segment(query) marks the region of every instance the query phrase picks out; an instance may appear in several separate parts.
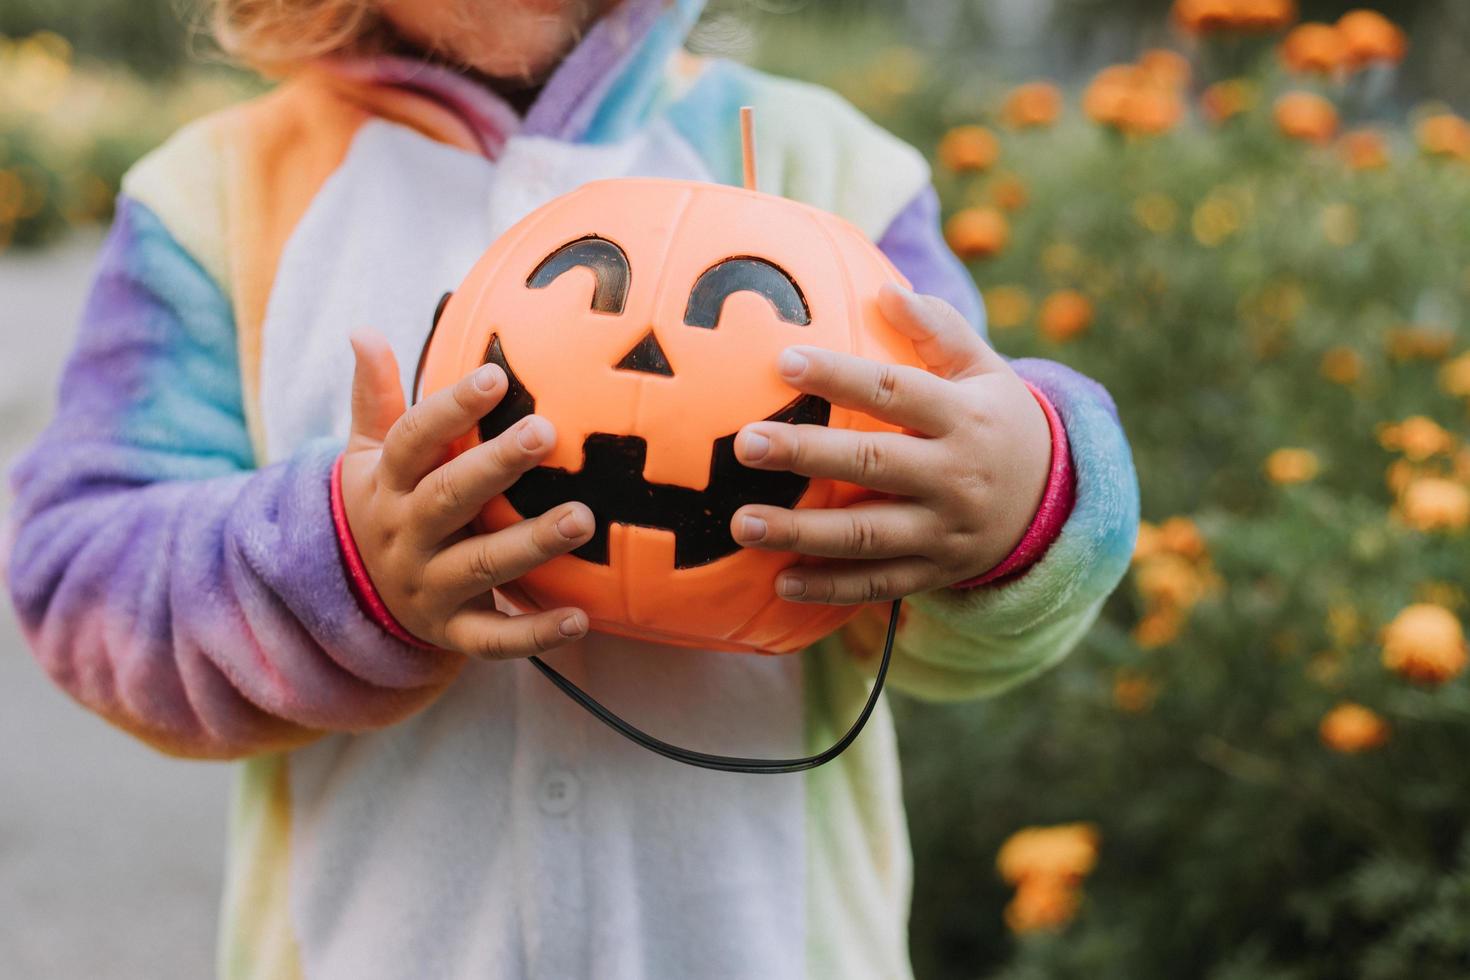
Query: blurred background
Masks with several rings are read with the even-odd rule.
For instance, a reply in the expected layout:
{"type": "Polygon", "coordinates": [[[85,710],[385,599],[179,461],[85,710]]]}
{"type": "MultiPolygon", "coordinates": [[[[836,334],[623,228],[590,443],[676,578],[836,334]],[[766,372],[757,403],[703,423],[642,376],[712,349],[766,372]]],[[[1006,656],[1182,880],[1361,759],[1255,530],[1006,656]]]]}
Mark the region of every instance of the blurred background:
{"type": "MultiPolygon", "coordinates": [[[[1470,122],[1470,5],[1460,0],[1376,2],[1373,13],[1319,0],[714,0],[691,46],[829,85],[931,156],[946,209],[946,234],[987,295],[994,343],[1007,355],[1057,358],[1101,380],[1115,396],[1136,452],[1146,520],[1131,573],[1081,650],[1050,675],[990,703],[938,707],[898,701],[917,869],[911,945],[920,978],[1458,978],[1470,976],[1470,688],[1464,675],[1470,526],[1470,122]]],[[[29,660],[5,610],[0,628],[0,962],[12,976],[200,977],[210,972],[228,769],[161,759],[68,703],[29,660]]],[[[8,461],[43,425],[117,181],[127,165],[183,122],[262,87],[215,58],[191,7],[166,0],[0,0],[0,464],[8,461]]]]}

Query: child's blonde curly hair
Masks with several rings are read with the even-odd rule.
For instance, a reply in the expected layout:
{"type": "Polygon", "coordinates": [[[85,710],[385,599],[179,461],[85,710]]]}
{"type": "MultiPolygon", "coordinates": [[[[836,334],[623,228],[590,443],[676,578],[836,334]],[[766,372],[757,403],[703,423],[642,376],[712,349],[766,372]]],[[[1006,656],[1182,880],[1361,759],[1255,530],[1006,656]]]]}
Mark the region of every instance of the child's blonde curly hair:
{"type": "Polygon", "coordinates": [[[387,45],[388,34],[376,0],[209,0],[209,23],[216,41],[229,56],[263,71],[275,73],[325,55],[370,53],[387,45]]]}

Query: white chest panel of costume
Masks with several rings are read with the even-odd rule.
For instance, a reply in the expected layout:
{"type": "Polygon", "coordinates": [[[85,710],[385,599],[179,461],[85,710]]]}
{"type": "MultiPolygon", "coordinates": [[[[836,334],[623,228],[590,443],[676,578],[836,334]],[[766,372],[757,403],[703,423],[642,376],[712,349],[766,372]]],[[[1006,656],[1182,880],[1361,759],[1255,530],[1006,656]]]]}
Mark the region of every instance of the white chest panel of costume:
{"type": "MultiPolygon", "coordinates": [[[[291,756],[291,912],[306,977],[361,979],[418,977],[657,978],[795,978],[803,975],[806,852],[803,778],[719,774],[680,766],[627,743],[564,698],[529,663],[473,664],[438,702],[402,724],[366,736],[331,736],[291,756]]],[[[347,436],[352,364],[347,335],[358,326],[374,326],[392,341],[407,389],[437,299],[459,281],[494,238],[540,204],[588,180],[620,175],[706,177],[688,147],[658,125],[622,145],[583,147],[530,138],[513,138],[495,164],[431,142],[401,127],[375,121],[363,128],[343,164],[322,189],[285,249],[264,326],[261,397],[268,454],[280,459],[310,438],[347,436]]],[[[599,635],[547,658],[610,706],[655,735],[705,751],[761,756],[804,755],[802,659],[678,650],[599,635]]]]}

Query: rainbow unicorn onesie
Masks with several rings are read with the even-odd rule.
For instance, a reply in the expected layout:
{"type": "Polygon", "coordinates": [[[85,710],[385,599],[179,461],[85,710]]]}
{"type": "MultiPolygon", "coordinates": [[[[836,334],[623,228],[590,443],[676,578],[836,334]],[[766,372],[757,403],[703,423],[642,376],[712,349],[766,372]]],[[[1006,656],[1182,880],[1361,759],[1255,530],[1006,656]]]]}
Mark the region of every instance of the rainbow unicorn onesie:
{"type": "MultiPolygon", "coordinates": [[[[350,425],[351,329],[370,324],[390,338],[408,385],[437,301],[505,230],[542,204],[594,178],[644,176],[741,183],[738,107],[756,107],[763,189],[837,213],[865,232],[919,291],[944,296],[984,331],[979,295],[940,235],[938,204],[924,159],[828,91],[683,51],[699,0],[625,0],[595,24],[522,115],[491,91],[445,68],[391,56],[310,64],[262,97],[189,125],[128,173],[52,424],[12,473],[16,501],[7,529],[8,589],[39,663],[74,699],[136,737],[177,756],[237,760],[219,966],[224,978],[793,978],[897,980],[906,976],[910,864],[894,732],[885,700],[858,742],[832,764],[798,776],[740,776],[681,767],[624,742],[566,700],[526,662],[483,663],[401,641],[374,612],[369,583],[350,569],[332,474],[350,425]]],[[[1058,662],[1087,630],[1129,563],[1139,508],[1131,455],[1111,400],[1098,385],[1053,362],[1013,362],[1050,411],[1053,473],[1023,555],[984,583],[909,598],[889,682],[921,698],[958,699],[996,694],[1058,662]]],[[[825,748],[864,703],[883,626],[874,616],[794,655],[757,657],[679,650],[596,633],[554,655],[559,670],[649,731],[707,751],[783,757],[825,748]]]]}

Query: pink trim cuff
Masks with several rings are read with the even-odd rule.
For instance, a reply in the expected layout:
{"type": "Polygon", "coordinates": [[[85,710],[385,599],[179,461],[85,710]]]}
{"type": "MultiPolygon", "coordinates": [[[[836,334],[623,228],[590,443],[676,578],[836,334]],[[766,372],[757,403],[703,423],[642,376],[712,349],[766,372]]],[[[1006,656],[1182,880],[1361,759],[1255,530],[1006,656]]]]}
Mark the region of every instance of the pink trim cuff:
{"type": "Polygon", "coordinates": [[[964,589],[990,584],[1018,576],[1040,560],[1059,535],[1071,513],[1075,500],[1075,483],[1066,431],[1058,413],[1050,401],[1039,389],[1027,382],[1027,386],[1042,408],[1046,416],[1051,437],[1051,460],[1049,476],[1042,498],[1032,522],[1016,547],[1000,564],[981,576],[956,584],[953,588],[964,589]]]}
{"type": "Polygon", "coordinates": [[[339,456],[333,466],[330,479],[331,511],[343,562],[355,597],[364,614],[387,633],[400,641],[421,649],[432,650],[437,648],[417,638],[399,623],[388,608],[371,580],[353,536],[347,519],[342,488],[342,474],[343,458],[339,456]]]}

